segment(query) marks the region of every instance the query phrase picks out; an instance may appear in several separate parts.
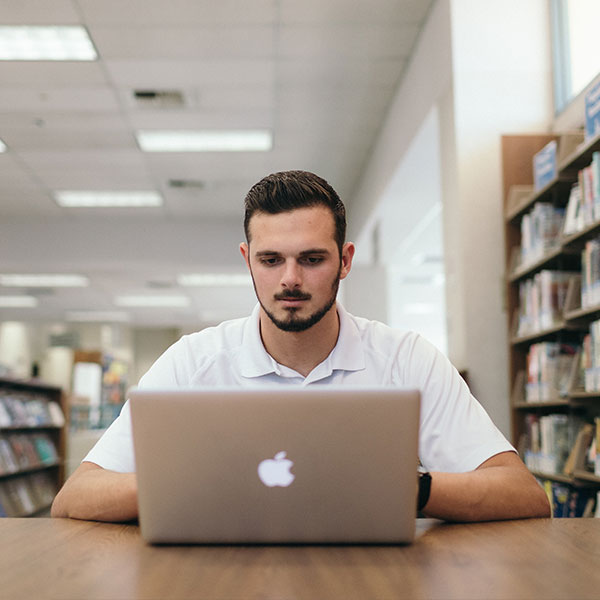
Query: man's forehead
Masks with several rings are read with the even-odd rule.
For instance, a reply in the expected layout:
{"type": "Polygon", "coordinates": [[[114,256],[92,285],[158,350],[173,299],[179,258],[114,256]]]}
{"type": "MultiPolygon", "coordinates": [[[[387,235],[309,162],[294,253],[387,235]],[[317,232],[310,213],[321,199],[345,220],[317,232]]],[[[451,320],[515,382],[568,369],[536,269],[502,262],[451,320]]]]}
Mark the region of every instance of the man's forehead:
{"type": "Polygon", "coordinates": [[[331,225],[331,230],[335,235],[335,220],[332,212],[328,207],[321,205],[313,205],[315,206],[302,207],[276,213],[270,213],[262,211],[256,211],[249,220],[248,225],[250,235],[258,227],[262,229],[270,227],[276,228],[285,222],[301,220],[304,216],[307,220],[314,220],[318,225],[327,227],[327,225],[331,225]]]}

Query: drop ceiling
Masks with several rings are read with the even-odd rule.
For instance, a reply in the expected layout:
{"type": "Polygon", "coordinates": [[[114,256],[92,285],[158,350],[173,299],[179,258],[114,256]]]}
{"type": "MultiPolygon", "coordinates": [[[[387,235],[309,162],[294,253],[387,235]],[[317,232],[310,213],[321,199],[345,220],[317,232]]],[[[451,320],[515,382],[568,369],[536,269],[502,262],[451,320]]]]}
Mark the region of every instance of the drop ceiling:
{"type": "Polygon", "coordinates": [[[0,320],[63,321],[72,311],[115,311],[116,296],[145,294],[184,295],[191,301],[185,307],[125,309],[126,317],[133,325],[195,327],[246,313],[255,303],[251,286],[183,288],[176,283],[178,275],[189,273],[243,273],[238,244],[242,239],[242,201],[247,190],[264,175],[279,170],[305,168],[328,179],[351,208],[353,194],[428,11],[430,0],[254,0],[250,1],[156,0],[6,0],[1,3],[0,25],[85,25],[100,57],[94,62],[0,61],[0,138],[8,148],[0,157],[0,273],[75,273],[90,278],[89,288],[14,289],[0,286],[0,297],[24,293],[38,297],[37,308],[0,308],[0,320]],[[143,153],[136,144],[135,131],[201,129],[270,130],[274,144],[269,152],[143,153]],[[59,208],[53,197],[54,191],[81,190],[155,190],[165,199],[162,207],[137,209],[115,208],[59,208]]]}

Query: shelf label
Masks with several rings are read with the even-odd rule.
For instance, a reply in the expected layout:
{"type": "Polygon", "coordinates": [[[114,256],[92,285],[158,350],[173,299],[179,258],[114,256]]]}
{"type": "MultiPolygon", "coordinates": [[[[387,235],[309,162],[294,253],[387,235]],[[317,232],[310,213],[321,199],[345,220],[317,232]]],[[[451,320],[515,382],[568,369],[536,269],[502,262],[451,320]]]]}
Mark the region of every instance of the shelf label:
{"type": "Polygon", "coordinates": [[[585,94],[585,139],[588,140],[600,135],[600,80],[585,94]]]}
{"type": "Polygon", "coordinates": [[[557,143],[554,139],[533,156],[534,186],[535,191],[540,190],[557,177],[557,143]]]}

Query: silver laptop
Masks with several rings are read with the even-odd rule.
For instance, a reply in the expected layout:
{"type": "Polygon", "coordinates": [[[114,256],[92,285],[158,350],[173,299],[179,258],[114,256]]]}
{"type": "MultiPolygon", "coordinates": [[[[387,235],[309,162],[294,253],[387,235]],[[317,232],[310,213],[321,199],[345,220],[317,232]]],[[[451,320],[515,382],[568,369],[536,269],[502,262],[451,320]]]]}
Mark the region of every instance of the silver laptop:
{"type": "Polygon", "coordinates": [[[138,485],[139,517],[142,536],[150,543],[410,543],[415,535],[417,458],[420,398],[419,391],[382,388],[320,387],[283,387],[264,389],[205,389],[166,391],[147,391],[132,389],[130,395],[138,485]]]}

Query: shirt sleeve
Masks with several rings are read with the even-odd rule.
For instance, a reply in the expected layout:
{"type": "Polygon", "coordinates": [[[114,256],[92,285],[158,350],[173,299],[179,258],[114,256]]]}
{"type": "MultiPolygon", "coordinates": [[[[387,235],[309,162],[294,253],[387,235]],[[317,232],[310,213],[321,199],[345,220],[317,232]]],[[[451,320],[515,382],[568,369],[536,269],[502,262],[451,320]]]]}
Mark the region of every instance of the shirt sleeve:
{"type": "MultiPolygon", "coordinates": [[[[133,440],[131,424],[131,415],[129,399],[127,400],[118,416],[83,460],[94,463],[105,469],[120,472],[136,472],[133,440]]],[[[149,370],[140,380],[138,387],[144,389],[165,389],[181,387],[186,374],[184,370],[188,365],[180,359],[182,353],[182,346],[185,342],[180,340],[164,352],[155,362],[149,370]]]]}
{"type": "Polygon", "coordinates": [[[129,400],[124,405],[120,414],[110,426],[83,460],[94,463],[105,469],[120,472],[135,472],[135,464],[133,442],[131,427],[131,414],[129,400]]]}
{"type": "Polygon", "coordinates": [[[507,451],[516,451],[494,424],[485,410],[473,396],[464,380],[446,357],[436,348],[416,333],[408,359],[405,363],[405,382],[421,390],[421,405],[419,455],[422,465],[429,471],[458,472],[471,471],[496,454],[507,451]]]}

